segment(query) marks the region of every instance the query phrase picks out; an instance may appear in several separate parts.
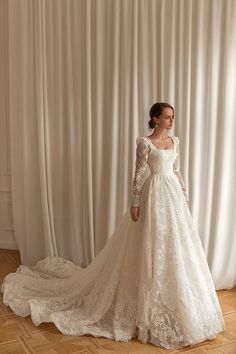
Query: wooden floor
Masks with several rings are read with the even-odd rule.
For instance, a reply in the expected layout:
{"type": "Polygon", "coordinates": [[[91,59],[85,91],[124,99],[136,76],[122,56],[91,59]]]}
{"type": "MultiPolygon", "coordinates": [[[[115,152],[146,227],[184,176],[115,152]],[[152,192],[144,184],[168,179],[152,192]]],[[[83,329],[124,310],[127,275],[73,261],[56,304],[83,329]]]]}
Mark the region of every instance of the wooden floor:
{"type": "MultiPolygon", "coordinates": [[[[96,338],[90,335],[86,335],[78,337],[62,335],[53,324],[43,324],[38,327],[34,326],[30,318],[22,318],[13,314],[11,310],[3,305],[1,296],[0,301],[0,353],[9,354],[33,353],[48,354],[64,354],[68,353],[72,354],[110,354],[114,353],[127,354],[179,353],[184,352],[184,353],[201,354],[205,353],[212,354],[220,354],[224,353],[231,354],[236,354],[236,286],[235,289],[216,291],[223,311],[226,324],[226,330],[218,335],[214,340],[208,340],[197,345],[185,347],[184,349],[172,350],[168,350],[162,349],[151,344],[144,344],[137,340],[132,340],[128,343],[116,342],[102,337],[96,338]]],[[[0,250],[0,281],[4,276],[10,272],[14,272],[20,263],[20,258],[17,251],[0,250]]]]}

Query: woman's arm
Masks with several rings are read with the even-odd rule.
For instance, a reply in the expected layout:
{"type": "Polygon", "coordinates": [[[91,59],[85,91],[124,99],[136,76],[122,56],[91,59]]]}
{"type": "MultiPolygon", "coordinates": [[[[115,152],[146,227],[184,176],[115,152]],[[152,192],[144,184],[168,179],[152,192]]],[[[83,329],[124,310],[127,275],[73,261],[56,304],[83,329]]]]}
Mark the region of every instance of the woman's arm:
{"type": "Polygon", "coordinates": [[[177,155],[173,165],[173,170],[176,175],[178,179],[183,192],[187,201],[188,203],[189,201],[189,197],[187,192],[186,189],[184,180],[180,171],[180,161],[179,144],[179,139],[180,138],[176,137],[176,144],[177,142],[176,151],[177,155]]]}
{"type": "Polygon", "coordinates": [[[135,172],[132,184],[131,202],[131,206],[134,207],[138,207],[140,203],[140,193],[143,183],[144,175],[148,166],[147,162],[148,158],[149,146],[147,139],[143,137],[138,137],[136,140],[137,147],[136,148],[136,157],[135,168],[135,172]]]}

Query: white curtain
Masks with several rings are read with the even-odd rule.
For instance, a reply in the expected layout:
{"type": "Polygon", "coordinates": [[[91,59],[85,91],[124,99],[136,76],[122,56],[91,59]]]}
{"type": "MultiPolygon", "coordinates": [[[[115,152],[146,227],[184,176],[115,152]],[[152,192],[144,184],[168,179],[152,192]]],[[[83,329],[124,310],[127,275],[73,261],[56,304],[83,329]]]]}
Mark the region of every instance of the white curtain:
{"type": "Polygon", "coordinates": [[[211,271],[217,289],[232,288],[236,282],[235,260],[236,256],[236,155],[235,151],[236,131],[236,77],[235,73],[236,53],[236,2],[231,0],[35,0],[8,0],[9,27],[6,31],[9,53],[9,115],[10,123],[13,206],[15,233],[24,264],[31,264],[47,255],[58,255],[69,259],[82,266],[90,263],[109,239],[119,220],[129,206],[134,166],[136,137],[151,134],[148,130],[148,111],[153,102],[168,101],[175,107],[175,125],[171,133],[180,137],[181,169],[190,197],[191,211],[198,227],[211,271]]]}

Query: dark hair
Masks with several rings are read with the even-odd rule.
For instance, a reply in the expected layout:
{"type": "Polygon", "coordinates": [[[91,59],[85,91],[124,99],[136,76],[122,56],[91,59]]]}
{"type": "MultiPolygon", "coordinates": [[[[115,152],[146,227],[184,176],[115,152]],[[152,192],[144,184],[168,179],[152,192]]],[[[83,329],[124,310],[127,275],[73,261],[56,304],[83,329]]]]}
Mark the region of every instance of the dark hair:
{"type": "Polygon", "coordinates": [[[155,126],[155,124],[153,120],[153,117],[157,117],[161,115],[164,108],[171,108],[173,111],[174,113],[174,109],[169,103],[163,102],[157,102],[151,106],[149,114],[150,118],[149,122],[148,123],[150,129],[153,129],[155,126]]]}

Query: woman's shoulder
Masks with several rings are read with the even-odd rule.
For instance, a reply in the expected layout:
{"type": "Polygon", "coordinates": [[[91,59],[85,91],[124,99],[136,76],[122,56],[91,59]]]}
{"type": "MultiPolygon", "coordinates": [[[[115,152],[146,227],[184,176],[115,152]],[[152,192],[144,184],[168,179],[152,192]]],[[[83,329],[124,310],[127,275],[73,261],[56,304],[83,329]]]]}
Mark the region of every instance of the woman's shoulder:
{"type": "MultiPolygon", "coordinates": [[[[138,144],[142,144],[149,145],[150,141],[148,136],[140,136],[136,138],[136,142],[137,146],[138,144]]],[[[179,137],[174,135],[168,135],[172,138],[178,143],[179,141],[179,137]]]]}
{"type": "Polygon", "coordinates": [[[148,137],[144,136],[139,136],[141,137],[137,137],[136,140],[136,144],[142,143],[143,144],[148,142],[148,137]]]}
{"type": "MultiPolygon", "coordinates": [[[[149,139],[149,136],[141,136],[136,138],[136,142],[147,141],[148,143],[149,139]]],[[[171,137],[175,139],[175,140],[179,140],[179,137],[174,135],[168,135],[171,137]]]]}
{"type": "Polygon", "coordinates": [[[174,135],[170,135],[170,137],[171,137],[177,141],[179,141],[179,137],[174,135]]]}

